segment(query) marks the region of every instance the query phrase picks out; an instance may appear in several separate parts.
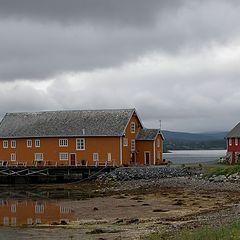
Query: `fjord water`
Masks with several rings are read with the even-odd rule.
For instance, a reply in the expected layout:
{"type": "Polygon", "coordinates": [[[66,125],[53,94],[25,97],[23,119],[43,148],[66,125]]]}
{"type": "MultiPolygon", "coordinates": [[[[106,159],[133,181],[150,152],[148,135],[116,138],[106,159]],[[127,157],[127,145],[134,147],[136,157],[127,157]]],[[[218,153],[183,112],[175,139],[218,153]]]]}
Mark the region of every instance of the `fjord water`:
{"type": "Polygon", "coordinates": [[[221,157],[224,157],[226,154],[226,150],[174,150],[170,152],[172,153],[164,153],[163,158],[170,161],[175,164],[197,163],[201,163],[212,162],[217,160],[221,157]]]}

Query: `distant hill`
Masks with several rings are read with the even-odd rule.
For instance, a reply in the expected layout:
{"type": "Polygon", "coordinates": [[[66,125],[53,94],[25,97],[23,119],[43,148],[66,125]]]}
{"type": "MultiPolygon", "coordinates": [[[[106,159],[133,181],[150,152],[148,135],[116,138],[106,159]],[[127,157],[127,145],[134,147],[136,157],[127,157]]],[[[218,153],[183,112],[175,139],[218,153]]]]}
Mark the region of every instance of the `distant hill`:
{"type": "Polygon", "coordinates": [[[164,146],[164,150],[165,152],[171,150],[192,150],[213,149],[225,149],[226,147],[226,143],[224,138],[227,134],[227,132],[214,132],[198,133],[176,132],[164,130],[162,132],[165,138],[164,146]]]}

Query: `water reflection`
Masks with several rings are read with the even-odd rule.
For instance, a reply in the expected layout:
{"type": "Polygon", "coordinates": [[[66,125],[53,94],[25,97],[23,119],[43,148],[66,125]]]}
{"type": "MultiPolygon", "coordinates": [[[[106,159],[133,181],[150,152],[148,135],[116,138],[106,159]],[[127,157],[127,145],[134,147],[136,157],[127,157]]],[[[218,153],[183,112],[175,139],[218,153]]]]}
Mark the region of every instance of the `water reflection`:
{"type": "Polygon", "coordinates": [[[5,226],[18,226],[40,224],[52,224],[67,223],[71,221],[75,220],[74,211],[70,208],[60,204],[61,203],[45,200],[38,201],[28,200],[12,200],[0,199],[0,225],[5,226]]]}

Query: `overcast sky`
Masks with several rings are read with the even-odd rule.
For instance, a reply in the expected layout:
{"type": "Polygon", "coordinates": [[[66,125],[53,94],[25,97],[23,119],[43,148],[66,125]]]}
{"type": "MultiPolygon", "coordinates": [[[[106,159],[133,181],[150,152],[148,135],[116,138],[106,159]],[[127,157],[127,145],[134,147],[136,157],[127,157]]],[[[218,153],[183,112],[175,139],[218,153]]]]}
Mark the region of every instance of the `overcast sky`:
{"type": "Polygon", "coordinates": [[[240,119],[240,26],[239,22],[240,0],[91,0],[0,0],[0,116],[2,117],[6,112],[75,109],[124,108],[136,108],[146,127],[159,127],[158,119],[162,120],[163,129],[194,132],[211,131],[223,131],[231,129],[240,119]]]}

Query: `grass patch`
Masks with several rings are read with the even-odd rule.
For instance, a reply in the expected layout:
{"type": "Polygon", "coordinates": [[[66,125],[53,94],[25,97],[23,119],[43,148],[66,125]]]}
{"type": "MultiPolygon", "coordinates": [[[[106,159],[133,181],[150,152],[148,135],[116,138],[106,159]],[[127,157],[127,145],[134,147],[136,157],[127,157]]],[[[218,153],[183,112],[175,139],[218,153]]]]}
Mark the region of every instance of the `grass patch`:
{"type": "Polygon", "coordinates": [[[215,176],[222,175],[230,175],[235,173],[240,172],[240,165],[233,165],[231,166],[227,165],[223,165],[221,166],[217,166],[205,168],[204,173],[205,176],[210,176],[217,175],[215,176]]]}
{"type": "Polygon", "coordinates": [[[220,227],[208,227],[200,228],[192,230],[186,229],[188,230],[181,230],[181,232],[173,236],[167,236],[163,234],[152,234],[146,237],[145,240],[157,240],[162,239],[183,240],[240,240],[240,222],[238,221],[231,224],[222,226],[220,227]]]}

